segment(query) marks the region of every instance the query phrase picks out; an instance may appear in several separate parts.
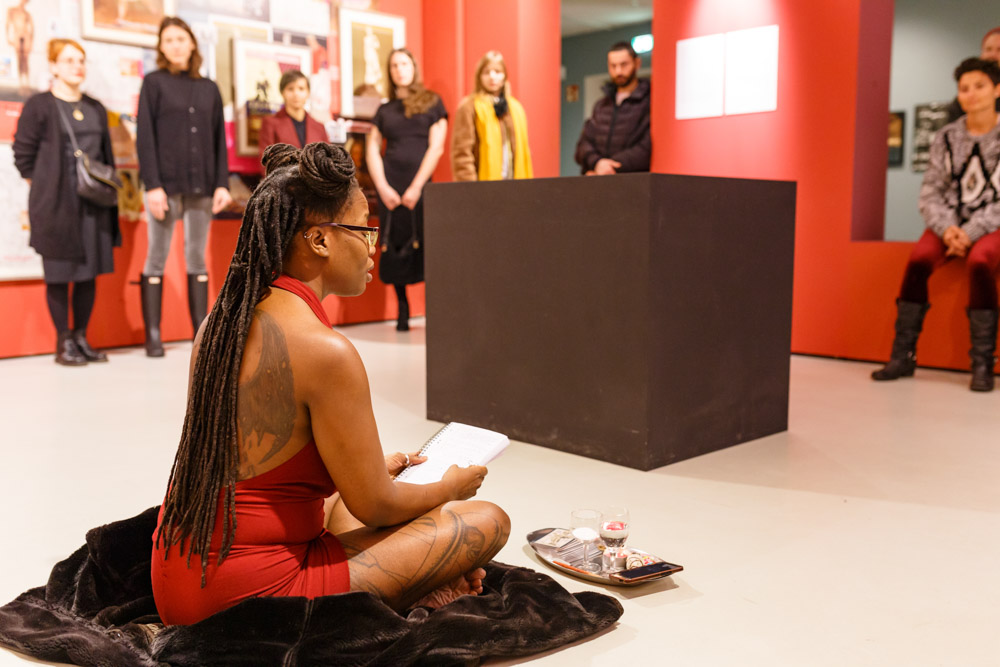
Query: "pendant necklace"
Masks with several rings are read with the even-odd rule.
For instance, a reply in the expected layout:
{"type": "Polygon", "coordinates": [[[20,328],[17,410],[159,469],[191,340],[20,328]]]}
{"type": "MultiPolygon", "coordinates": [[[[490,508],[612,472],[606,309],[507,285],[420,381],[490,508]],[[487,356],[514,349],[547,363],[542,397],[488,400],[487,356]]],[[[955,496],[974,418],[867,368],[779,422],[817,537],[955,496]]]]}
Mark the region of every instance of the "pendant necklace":
{"type": "Polygon", "coordinates": [[[82,111],[79,106],[79,103],[73,105],[73,109],[72,116],[76,121],[81,122],[84,120],[84,115],[82,111]]]}

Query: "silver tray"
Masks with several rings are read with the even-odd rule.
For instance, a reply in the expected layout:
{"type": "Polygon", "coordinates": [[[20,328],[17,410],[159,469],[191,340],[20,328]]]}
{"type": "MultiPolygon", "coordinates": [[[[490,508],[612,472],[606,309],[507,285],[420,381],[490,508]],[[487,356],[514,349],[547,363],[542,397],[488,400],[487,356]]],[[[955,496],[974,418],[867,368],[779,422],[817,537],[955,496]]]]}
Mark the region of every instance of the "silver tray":
{"type": "MultiPolygon", "coordinates": [[[[624,582],[612,579],[601,571],[592,573],[577,569],[583,562],[583,544],[576,538],[560,547],[536,544],[537,541],[558,528],[549,527],[536,530],[526,534],[527,541],[539,559],[547,565],[563,573],[582,579],[607,585],[632,587],[658,581],[680,570],[665,573],[661,576],[634,582],[624,582]]],[[[588,560],[600,564],[604,547],[595,545],[589,551],[588,560]]],[[[640,555],[651,556],[657,563],[664,560],[652,554],[630,546],[628,550],[640,555]]]]}

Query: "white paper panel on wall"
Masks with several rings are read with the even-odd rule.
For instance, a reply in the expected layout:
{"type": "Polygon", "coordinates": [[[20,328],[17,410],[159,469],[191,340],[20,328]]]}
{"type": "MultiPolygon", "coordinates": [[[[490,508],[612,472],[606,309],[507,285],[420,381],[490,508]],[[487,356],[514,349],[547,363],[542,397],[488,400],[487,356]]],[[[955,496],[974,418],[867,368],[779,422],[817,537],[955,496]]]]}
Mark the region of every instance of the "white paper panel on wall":
{"type": "Polygon", "coordinates": [[[777,107],[778,53],[778,25],[772,25],[726,33],[725,58],[725,111],[726,115],[774,111],[777,107]]]}
{"type": "Polygon", "coordinates": [[[677,57],[675,114],[677,119],[686,119],[719,116],[723,115],[724,105],[724,78],[725,70],[724,51],[725,35],[717,34],[677,41],[676,51],[677,57]]]}
{"type": "Polygon", "coordinates": [[[778,61],[778,25],[766,26],[681,40],[677,41],[677,59],[675,117],[680,120],[772,111],[777,109],[778,61]]]}

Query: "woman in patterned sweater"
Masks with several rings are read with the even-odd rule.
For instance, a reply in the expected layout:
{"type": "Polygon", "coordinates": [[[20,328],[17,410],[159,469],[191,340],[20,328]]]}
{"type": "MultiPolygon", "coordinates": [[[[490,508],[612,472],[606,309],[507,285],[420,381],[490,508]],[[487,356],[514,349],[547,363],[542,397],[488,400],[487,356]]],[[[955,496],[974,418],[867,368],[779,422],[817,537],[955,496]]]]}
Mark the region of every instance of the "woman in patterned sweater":
{"type": "Polygon", "coordinates": [[[954,257],[965,258],[970,282],[968,313],[970,325],[972,376],[970,387],[973,391],[992,391],[998,316],[998,298],[994,274],[1000,260],[1000,118],[994,106],[1000,93],[1000,66],[994,61],[970,57],[955,70],[959,101],[966,115],[940,129],[932,143],[930,163],[920,191],[919,206],[928,228],[914,248],[906,268],[897,304],[896,334],[888,364],[871,375],[876,380],[892,380],[913,374],[916,364],[915,347],[928,306],[927,280],[935,269],[954,257]]]}

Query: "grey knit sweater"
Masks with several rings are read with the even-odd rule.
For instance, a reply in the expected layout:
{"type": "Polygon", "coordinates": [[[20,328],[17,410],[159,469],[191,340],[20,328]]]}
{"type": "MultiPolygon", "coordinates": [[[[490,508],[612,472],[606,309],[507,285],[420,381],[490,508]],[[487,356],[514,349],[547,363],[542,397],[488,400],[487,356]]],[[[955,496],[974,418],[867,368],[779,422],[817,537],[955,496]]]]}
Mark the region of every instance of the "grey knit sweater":
{"type": "Polygon", "coordinates": [[[919,209],[927,225],[940,237],[952,225],[959,225],[973,242],[1000,228],[1000,124],[981,136],[969,136],[964,116],[938,130],[931,147],[929,165],[924,177],[919,196],[919,209]]]}

